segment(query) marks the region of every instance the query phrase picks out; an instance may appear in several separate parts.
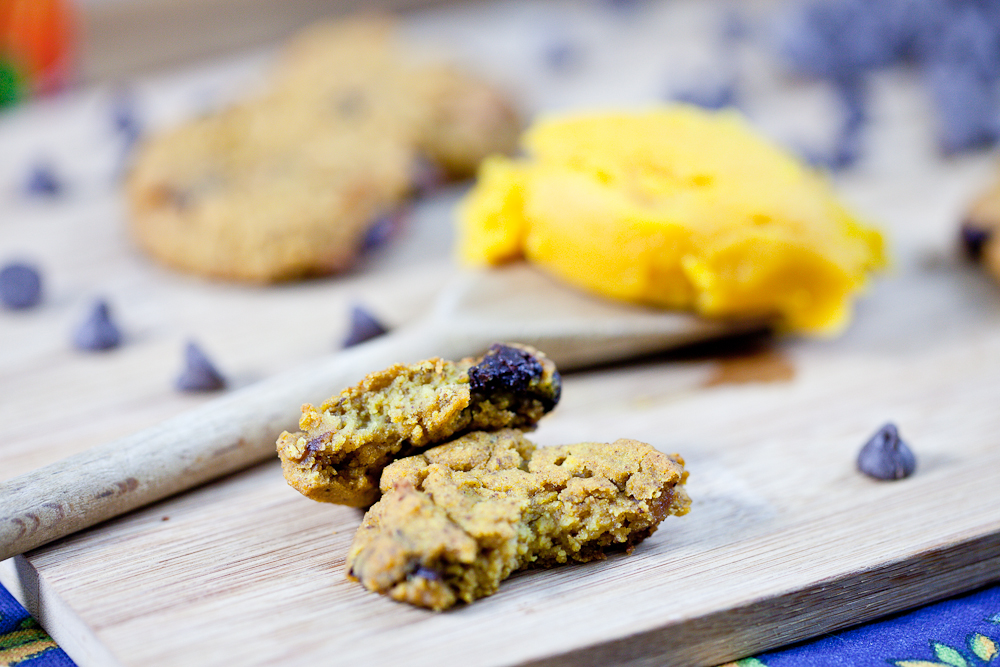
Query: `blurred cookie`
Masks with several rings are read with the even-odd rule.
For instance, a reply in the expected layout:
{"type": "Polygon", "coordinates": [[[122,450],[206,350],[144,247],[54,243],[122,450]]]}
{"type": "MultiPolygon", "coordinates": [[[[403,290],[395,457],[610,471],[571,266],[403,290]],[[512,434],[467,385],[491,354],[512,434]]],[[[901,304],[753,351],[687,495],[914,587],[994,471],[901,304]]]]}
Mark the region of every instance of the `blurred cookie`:
{"type": "Polygon", "coordinates": [[[485,153],[511,151],[519,126],[514,111],[492,88],[443,65],[429,63],[397,42],[393,22],[376,18],[315,25],[291,41],[281,58],[267,94],[152,137],[141,146],[126,183],[133,233],[141,247],[158,259],[177,268],[214,277],[260,282],[270,282],[338,272],[351,267],[362,248],[368,227],[395,208],[413,191],[421,166],[430,161],[455,178],[471,173],[485,153]]]}
{"type": "Polygon", "coordinates": [[[974,261],[981,262],[996,279],[1000,280],[1000,179],[987,190],[982,193],[971,205],[960,228],[960,238],[964,251],[974,261]]]}

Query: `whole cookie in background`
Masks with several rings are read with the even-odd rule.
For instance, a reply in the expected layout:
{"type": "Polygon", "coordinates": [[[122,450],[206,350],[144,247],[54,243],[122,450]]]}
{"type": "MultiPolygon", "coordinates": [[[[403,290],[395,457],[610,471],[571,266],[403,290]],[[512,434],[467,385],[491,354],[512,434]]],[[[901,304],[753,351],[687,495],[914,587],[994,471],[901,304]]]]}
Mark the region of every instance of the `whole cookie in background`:
{"type": "Polygon", "coordinates": [[[430,161],[451,177],[469,176],[487,153],[512,151],[520,124],[510,105],[490,86],[406,48],[398,39],[393,22],[386,19],[362,18],[313,25],[291,41],[280,59],[267,94],[148,138],[139,148],[126,185],[133,235],[144,250],[167,265],[208,276],[265,283],[340,272],[352,266],[362,249],[368,227],[401,204],[417,186],[421,171],[430,161]]]}

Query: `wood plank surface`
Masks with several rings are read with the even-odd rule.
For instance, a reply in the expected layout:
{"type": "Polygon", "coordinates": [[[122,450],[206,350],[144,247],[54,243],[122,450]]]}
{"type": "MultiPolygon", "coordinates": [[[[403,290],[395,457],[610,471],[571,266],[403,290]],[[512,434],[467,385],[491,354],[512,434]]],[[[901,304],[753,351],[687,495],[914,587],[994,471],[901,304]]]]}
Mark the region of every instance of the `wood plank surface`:
{"type": "MultiPolygon", "coordinates": [[[[393,603],[345,580],[342,563],[361,512],[307,501],[285,485],[276,462],[266,463],[113,520],[8,562],[3,577],[80,665],[266,664],[351,662],[456,665],[573,664],[712,665],[994,582],[1000,571],[1000,413],[1000,289],[956,255],[954,232],[967,199],[992,177],[994,156],[985,153],[945,160],[934,150],[926,101],[915,78],[895,71],[875,79],[871,151],[857,169],[835,180],[844,196],[888,233],[894,263],[858,304],[855,321],[845,334],[833,340],[797,339],[679,353],[567,375],[561,404],[533,435],[541,445],[632,437],[687,458],[694,504],[688,517],[670,519],[633,553],[591,564],[515,574],[493,597],[439,615],[393,603]],[[874,482],[853,469],[858,448],[878,427],[893,420],[919,457],[917,474],[896,483],[874,482]]],[[[45,268],[47,299],[39,311],[0,314],[0,480],[173,417],[212,398],[177,395],[171,387],[185,339],[195,336],[239,387],[328,354],[342,334],[350,301],[360,298],[395,326],[419,318],[451,275],[449,213],[460,186],[417,204],[407,232],[349,276],[265,290],[206,282],[161,270],[136,254],[125,233],[114,177],[116,157],[100,134],[107,91],[99,88],[8,115],[0,127],[10,158],[0,163],[0,178],[10,184],[40,151],[64,167],[72,188],[61,202],[27,201],[7,191],[0,254],[34,258],[45,268]],[[68,348],[69,331],[96,294],[107,295],[126,332],[126,346],[106,355],[83,355],[68,348]]],[[[648,100],[652,84],[643,65],[620,77],[623,48],[673,61],[678,82],[707,56],[698,44],[710,37],[714,3],[676,2],[640,23],[603,25],[587,14],[568,24],[622,48],[594,54],[588,78],[554,79],[518,55],[538,46],[524,21],[538,21],[542,5],[460,7],[411,17],[413,34],[443,38],[472,64],[508,81],[528,110],[648,100]]],[[[821,90],[771,75],[764,54],[747,52],[748,110],[761,128],[792,143],[797,128],[822,137],[821,90]]],[[[185,115],[209,92],[220,99],[258,76],[263,58],[248,57],[138,84],[157,123],[185,115]]],[[[567,7],[553,3],[550,18],[567,7]]]]}
{"type": "Polygon", "coordinates": [[[201,59],[225,56],[241,49],[268,47],[278,40],[285,39],[309,22],[359,11],[401,11],[435,4],[434,0],[93,0],[77,4],[80,50],[77,73],[80,80],[87,83],[111,80],[121,81],[179,65],[189,65],[201,59]]]}

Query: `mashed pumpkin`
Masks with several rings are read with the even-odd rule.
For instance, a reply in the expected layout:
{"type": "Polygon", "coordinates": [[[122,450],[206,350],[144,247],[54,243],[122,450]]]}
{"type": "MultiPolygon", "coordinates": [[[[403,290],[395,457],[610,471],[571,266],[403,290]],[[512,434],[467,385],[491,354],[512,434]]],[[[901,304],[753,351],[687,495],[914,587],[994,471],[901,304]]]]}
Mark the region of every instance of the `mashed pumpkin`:
{"type": "Polygon", "coordinates": [[[864,285],[868,272],[885,264],[881,234],[861,224],[838,200],[825,179],[757,135],[735,111],[709,112],[683,105],[642,112],[550,118],[539,121],[521,140],[528,158],[490,157],[481,165],[476,185],[459,207],[458,251],[461,262],[475,266],[495,265],[523,257],[566,282],[614,298],[668,308],[689,309],[713,317],[774,316],[790,331],[836,333],[849,322],[851,296],[864,285]]]}

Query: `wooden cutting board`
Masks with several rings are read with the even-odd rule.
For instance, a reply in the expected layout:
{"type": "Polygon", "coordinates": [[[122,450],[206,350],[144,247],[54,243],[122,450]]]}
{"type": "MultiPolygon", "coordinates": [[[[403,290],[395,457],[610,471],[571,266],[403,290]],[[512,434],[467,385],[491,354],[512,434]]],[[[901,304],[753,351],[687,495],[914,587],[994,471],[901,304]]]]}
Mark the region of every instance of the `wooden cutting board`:
{"type": "MultiPolygon", "coordinates": [[[[895,263],[859,303],[854,324],[834,340],[782,339],[771,345],[725,347],[659,357],[567,375],[561,404],[533,435],[541,445],[632,437],[687,458],[694,504],[688,517],[671,518],[630,556],[616,553],[603,562],[516,574],[492,597],[439,615],[389,602],[346,580],[341,567],[361,512],[307,501],[285,485],[276,462],[265,463],[8,561],[2,577],[80,665],[403,663],[421,665],[711,665],[911,607],[996,580],[1000,571],[1000,413],[1000,290],[956,255],[952,238],[965,201],[991,176],[991,155],[941,161],[934,152],[918,89],[906,78],[879,79],[872,152],[858,170],[837,180],[845,197],[888,232],[895,263]],[[853,469],[857,450],[874,431],[891,419],[919,457],[917,474],[900,482],[876,483],[853,469]]],[[[0,349],[0,478],[5,479],[178,415],[212,398],[176,395],[171,388],[185,340],[196,337],[238,388],[329,353],[342,337],[350,302],[360,299],[394,326],[418,318],[450,277],[448,219],[457,190],[446,191],[416,207],[407,232],[350,276],[268,290],[201,282],[161,270],[136,255],[123,232],[121,209],[97,159],[112,172],[113,158],[95,149],[93,128],[103,93],[97,91],[5,118],[0,130],[12,159],[0,165],[6,183],[41,145],[65,159],[77,188],[59,203],[7,201],[1,251],[33,257],[46,269],[47,302],[35,312],[2,315],[0,349]],[[69,330],[97,294],[108,296],[126,332],[126,346],[108,355],[81,355],[68,349],[69,330]]],[[[152,82],[148,92],[166,108],[192,81],[228,80],[232,67],[152,82]]],[[[808,99],[779,97],[758,109],[761,126],[779,127],[810,109],[808,99]]],[[[677,3],[689,14],[697,3],[677,3]]]]}
{"type": "Polygon", "coordinates": [[[1000,315],[995,307],[957,309],[954,304],[996,298],[993,288],[962,269],[951,268],[887,279],[866,302],[862,319],[844,339],[830,343],[786,343],[772,350],[718,359],[669,359],[567,376],[563,402],[534,435],[541,444],[634,437],[686,456],[691,474],[692,513],[669,521],[630,556],[614,555],[604,562],[517,574],[492,597],[440,615],[407,607],[366,592],[343,577],[343,560],[361,512],[307,501],[285,485],[277,463],[265,464],[38,550],[15,562],[33,609],[81,665],[253,664],[347,662],[477,665],[550,664],[713,664],[886,614],[995,580],[1000,564],[1000,493],[995,472],[1000,461],[996,440],[998,387],[994,362],[1000,354],[1000,315]],[[894,420],[919,456],[918,473],[905,481],[881,484],[856,474],[852,463],[861,443],[888,418],[894,420]]]}

